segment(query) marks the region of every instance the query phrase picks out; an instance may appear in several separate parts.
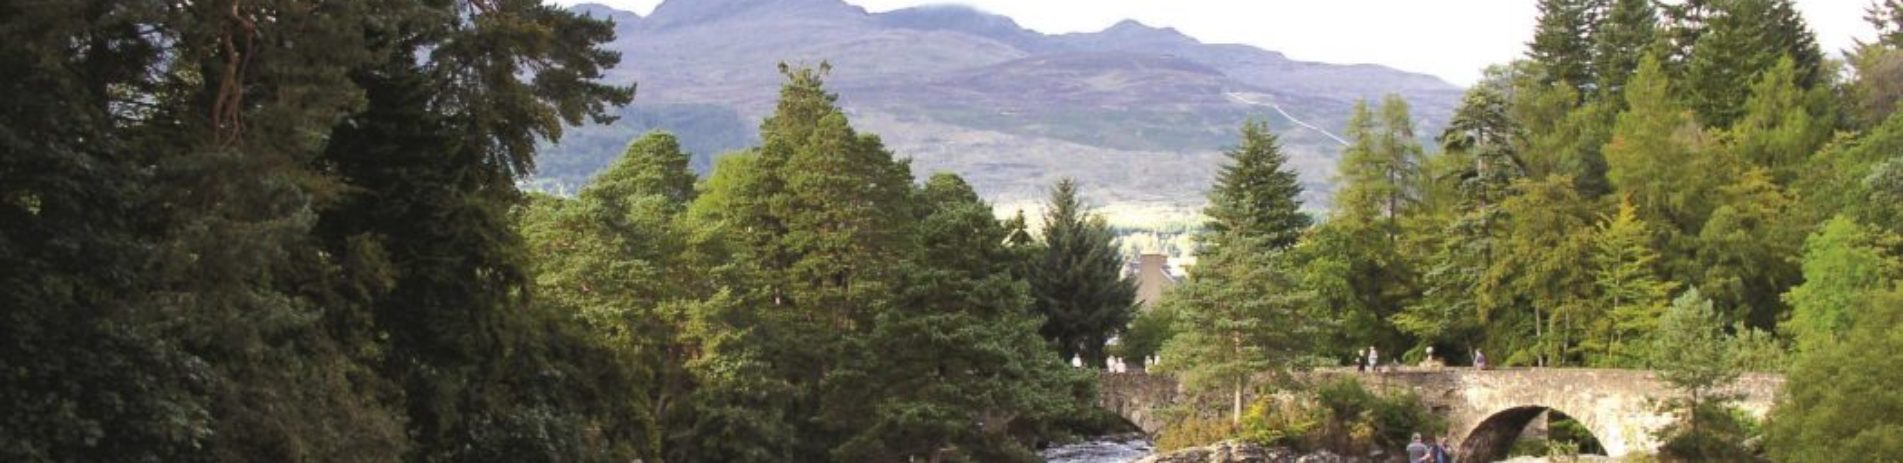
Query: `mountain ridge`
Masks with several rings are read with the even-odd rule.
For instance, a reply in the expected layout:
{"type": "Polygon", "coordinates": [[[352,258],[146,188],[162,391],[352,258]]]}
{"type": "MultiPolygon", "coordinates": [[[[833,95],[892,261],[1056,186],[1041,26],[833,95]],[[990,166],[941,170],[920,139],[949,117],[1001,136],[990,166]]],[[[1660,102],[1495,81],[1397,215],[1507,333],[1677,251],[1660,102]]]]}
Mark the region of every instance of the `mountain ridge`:
{"type": "Polygon", "coordinates": [[[897,155],[911,158],[920,176],[945,169],[966,176],[985,197],[1005,205],[1035,201],[1057,176],[1077,177],[1100,205],[1194,214],[1237,129],[1246,118],[1267,119],[1282,140],[1308,191],[1303,198],[1310,208],[1326,207],[1338,144],[1321,130],[1339,132],[1354,101],[1396,91],[1413,104],[1423,133],[1430,133],[1449,116],[1463,89],[1431,76],[1374,65],[1341,65],[1293,60],[1280,53],[1240,44],[1208,44],[1174,29],[1125,19],[1096,32],[1046,34],[1025,28],[1011,18],[960,5],[928,5],[874,13],[839,0],[666,0],[646,16],[594,4],[573,5],[573,10],[615,20],[619,37],[606,48],[623,53],[623,65],[607,74],[610,83],[640,82],[641,93],[616,125],[575,128],[563,143],[546,148],[534,187],[570,191],[618,155],[626,141],[651,128],[673,130],[695,154],[695,168],[705,170],[715,155],[750,145],[759,120],[770,113],[780,80],[776,64],[833,64],[828,84],[863,131],[880,134],[897,155]],[[1317,125],[1321,131],[1301,128],[1295,118],[1317,125]]]}

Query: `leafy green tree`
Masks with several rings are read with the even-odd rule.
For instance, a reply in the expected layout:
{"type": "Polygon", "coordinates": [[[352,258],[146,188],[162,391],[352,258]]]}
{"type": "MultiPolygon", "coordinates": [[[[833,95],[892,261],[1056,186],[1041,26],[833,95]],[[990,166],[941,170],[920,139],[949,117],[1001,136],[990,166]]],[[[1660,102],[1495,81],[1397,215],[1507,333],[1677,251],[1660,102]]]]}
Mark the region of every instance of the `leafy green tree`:
{"type": "MultiPolygon", "coordinates": [[[[1476,296],[1482,322],[1491,324],[1495,318],[1512,319],[1515,311],[1531,317],[1531,332],[1489,334],[1492,351],[1505,353],[1501,364],[1556,365],[1574,363],[1576,345],[1588,322],[1598,316],[1590,302],[1593,280],[1588,268],[1577,263],[1588,261],[1591,234],[1577,232],[1590,229],[1594,204],[1578,196],[1570,178],[1554,176],[1535,180],[1523,180],[1514,184],[1514,193],[1502,205],[1502,213],[1508,218],[1500,245],[1485,273],[1480,276],[1476,296]]],[[[1514,328],[1514,324],[1498,324],[1495,329],[1514,328]]]]}
{"type": "Polygon", "coordinates": [[[907,284],[895,308],[881,313],[863,342],[857,345],[848,372],[829,378],[829,394],[837,395],[846,410],[859,411],[851,419],[856,433],[832,452],[835,459],[851,461],[895,461],[955,456],[986,461],[1042,461],[1031,448],[1031,439],[1052,437],[1023,431],[1048,429],[1051,424],[1080,413],[1090,399],[1073,393],[1087,390],[1088,377],[1052,356],[1037,332],[1038,321],[1031,315],[1028,287],[1009,272],[1011,252],[1005,245],[1006,229],[964,181],[951,173],[931,177],[919,193],[926,210],[918,226],[925,255],[908,272],[907,284]]]}
{"type": "Polygon", "coordinates": [[[1793,308],[1790,320],[1783,325],[1786,331],[1793,334],[1801,349],[1817,348],[1839,339],[1854,325],[1869,305],[1873,294],[1886,290],[1899,277],[1899,263],[1884,250],[1895,245],[1892,237],[1874,232],[1846,217],[1838,216],[1828,222],[1806,241],[1802,261],[1804,282],[1790,289],[1783,297],[1793,308]]]}
{"type": "Polygon", "coordinates": [[[1593,364],[1630,367],[1640,365],[1650,357],[1646,337],[1655,331],[1676,284],[1660,278],[1656,270],[1659,257],[1651,245],[1655,236],[1637,216],[1636,209],[1628,202],[1621,202],[1616,214],[1603,218],[1593,239],[1591,259],[1598,296],[1595,303],[1606,311],[1606,316],[1593,320],[1591,341],[1593,364]]]}
{"type": "Polygon", "coordinates": [[[1750,168],[1735,183],[1720,188],[1714,198],[1718,205],[1698,232],[1696,258],[1687,261],[1700,271],[1695,280],[1730,321],[1740,321],[1754,327],[1768,329],[1787,312],[1778,299],[1786,289],[1800,281],[1801,273],[1795,263],[1801,252],[1805,213],[1796,209],[1792,194],[1774,184],[1770,175],[1760,168],[1750,168]]]}
{"type": "Polygon", "coordinates": [[[1077,182],[1067,178],[1059,181],[1052,187],[1043,222],[1042,242],[1029,273],[1037,310],[1045,319],[1040,333],[1055,346],[1060,359],[1068,361],[1074,357],[1081,359],[1085,365],[1100,369],[1106,366],[1105,342],[1126,326],[1133,314],[1135,285],[1122,277],[1124,263],[1114,244],[1114,237],[1103,218],[1089,212],[1079,196],[1077,182]]]}
{"type": "Polygon", "coordinates": [[[1793,462],[1850,461],[1903,452],[1903,397],[1894,385],[1903,380],[1903,370],[1877,367],[1888,364],[1903,345],[1903,331],[1895,328],[1903,323],[1903,290],[1888,288],[1874,293],[1855,324],[1847,328],[1841,341],[1825,341],[1796,355],[1783,388],[1767,422],[1765,446],[1769,457],[1778,461],[1793,462]]]}

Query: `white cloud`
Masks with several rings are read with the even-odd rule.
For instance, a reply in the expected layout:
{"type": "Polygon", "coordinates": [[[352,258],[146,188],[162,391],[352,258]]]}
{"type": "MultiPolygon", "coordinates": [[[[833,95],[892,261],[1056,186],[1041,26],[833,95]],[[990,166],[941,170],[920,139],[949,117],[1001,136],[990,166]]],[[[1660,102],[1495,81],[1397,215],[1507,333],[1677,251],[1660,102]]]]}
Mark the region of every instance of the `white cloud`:
{"type": "MultiPolygon", "coordinates": [[[[1336,63],[1373,63],[1437,76],[1462,86],[1477,80],[1483,67],[1521,57],[1535,22],[1536,9],[1532,0],[958,0],[845,0],[875,12],[927,4],[959,3],[1011,17],[1025,27],[1047,33],[1098,31],[1122,19],[1134,19],[1153,26],[1172,27],[1206,42],[1247,44],[1284,53],[1295,59],[1336,63]]],[[[1853,38],[1869,38],[1874,32],[1861,20],[1867,0],[1796,0],[1826,51],[1834,52],[1851,47],[1853,38]]],[[[561,4],[596,2],[647,14],[660,0],[550,0],[561,4]]]]}

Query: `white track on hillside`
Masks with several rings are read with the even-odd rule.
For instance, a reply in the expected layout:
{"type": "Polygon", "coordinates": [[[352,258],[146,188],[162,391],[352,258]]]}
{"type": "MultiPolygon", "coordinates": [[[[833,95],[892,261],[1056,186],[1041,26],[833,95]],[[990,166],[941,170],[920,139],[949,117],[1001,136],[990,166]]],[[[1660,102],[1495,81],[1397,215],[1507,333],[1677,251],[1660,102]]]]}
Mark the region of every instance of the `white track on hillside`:
{"type": "Polygon", "coordinates": [[[1230,99],[1240,103],[1251,105],[1270,107],[1287,119],[1304,128],[1317,132],[1330,138],[1344,146],[1350,145],[1347,141],[1336,135],[1293,116],[1274,103],[1263,103],[1250,100],[1240,94],[1232,92],[1225,92],[1224,95],[1230,99]]]}

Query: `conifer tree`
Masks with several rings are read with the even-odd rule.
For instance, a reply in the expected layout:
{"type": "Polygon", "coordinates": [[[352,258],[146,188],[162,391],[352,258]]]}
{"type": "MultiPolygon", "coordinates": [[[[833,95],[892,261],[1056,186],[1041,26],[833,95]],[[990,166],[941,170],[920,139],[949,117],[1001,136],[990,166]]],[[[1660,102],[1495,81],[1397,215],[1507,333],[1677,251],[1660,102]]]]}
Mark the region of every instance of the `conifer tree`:
{"type": "Polygon", "coordinates": [[[1591,94],[1596,85],[1593,78],[1594,49],[1591,36],[1593,25],[1595,21],[1592,0],[1539,0],[1538,5],[1538,21],[1536,25],[1533,40],[1529,45],[1528,58],[1540,64],[1545,73],[1541,84],[1550,85],[1564,83],[1574,88],[1577,95],[1591,94]]]}
{"type": "Polygon", "coordinates": [[[1741,116],[1727,134],[1726,149],[1746,163],[1768,170],[1778,185],[1791,185],[1807,167],[1809,159],[1835,132],[1837,119],[1833,108],[1834,100],[1827,87],[1821,86],[1807,90],[1799,85],[1801,77],[1794,61],[1786,56],[1763,73],[1752,86],[1741,116]]]}
{"type": "Polygon", "coordinates": [[[1226,165],[1210,193],[1209,224],[1198,238],[1204,245],[1197,271],[1188,284],[1173,289],[1160,310],[1172,315],[1179,327],[1160,352],[1161,370],[1181,373],[1187,387],[1198,392],[1226,391],[1232,400],[1232,423],[1240,420],[1243,396],[1251,391],[1254,376],[1263,371],[1287,370],[1308,347],[1315,325],[1308,320],[1308,298],[1287,267],[1289,260],[1284,252],[1308,226],[1308,219],[1296,209],[1300,190],[1294,173],[1285,167],[1276,141],[1263,124],[1253,122],[1243,125],[1241,147],[1230,153],[1232,164],[1226,165]]]}
{"type": "Polygon", "coordinates": [[[1656,236],[1638,216],[1635,208],[1628,202],[1622,201],[1614,215],[1603,218],[1594,236],[1591,258],[1598,295],[1597,303],[1607,314],[1593,321],[1591,341],[1593,364],[1605,366],[1637,367],[1650,358],[1648,336],[1657,330],[1658,320],[1668,303],[1675,284],[1660,278],[1657,273],[1658,255],[1651,244],[1656,236]]]}
{"type": "Polygon", "coordinates": [[[1657,9],[1651,0],[1612,0],[1612,5],[1593,32],[1593,71],[1597,85],[1596,100],[1610,101],[1615,105],[1623,105],[1622,93],[1625,83],[1637,69],[1642,58],[1650,51],[1659,49],[1659,19],[1657,9]]]}
{"type": "Polygon", "coordinates": [[[1315,232],[1312,245],[1299,252],[1306,287],[1315,292],[1324,307],[1336,313],[1342,321],[1334,341],[1340,353],[1374,344],[1384,351],[1397,353],[1413,343],[1394,328],[1388,319],[1419,294],[1413,263],[1402,251],[1407,222],[1419,208],[1422,191],[1422,150],[1413,133],[1413,126],[1406,103],[1392,95],[1383,102],[1378,120],[1364,103],[1358,103],[1348,125],[1350,145],[1345,148],[1337,171],[1339,186],[1330,218],[1315,232]]]}
{"type": "MultiPolygon", "coordinates": [[[[1251,121],[1241,127],[1241,145],[1226,153],[1230,161],[1219,172],[1204,213],[1210,219],[1205,226],[1211,236],[1220,237],[1231,232],[1248,237],[1263,248],[1242,249],[1236,252],[1266,252],[1284,249],[1295,244],[1301,233],[1311,223],[1311,218],[1300,210],[1299,195],[1302,189],[1296,174],[1285,167],[1287,159],[1281,152],[1278,139],[1264,123],[1251,121]]],[[[1215,253],[1222,243],[1204,242],[1203,253],[1215,253]]]]}
{"type": "Polygon", "coordinates": [[[1610,141],[1604,149],[1608,181],[1621,194],[1628,195],[1643,220],[1668,232],[1693,233],[1704,221],[1707,205],[1702,197],[1729,175],[1711,168],[1712,156],[1701,156],[1702,136],[1687,110],[1674,97],[1670,82],[1658,60],[1647,56],[1626,90],[1627,110],[1618,116],[1610,141]]]}
{"type": "Polygon", "coordinates": [[[1813,34],[1789,0],[1728,0],[1715,3],[1716,12],[1709,20],[1708,30],[1699,37],[1687,64],[1687,73],[1681,87],[1689,96],[1687,102],[1698,114],[1701,121],[1712,127],[1728,128],[1742,117],[1753,84],[1759,81],[1760,75],[1776,66],[1780,59],[1788,58],[1793,61],[1797,87],[1808,90],[1822,84],[1824,59],[1813,34]]]}
{"type": "Polygon", "coordinates": [[[1113,241],[1114,237],[1103,218],[1090,212],[1080,199],[1078,183],[1066,177],[1051,188],[1043,223],[1041,254],[1035,256],[1029,276],[1038,311],[1045,319],[1040,333],[1055,346],[1061,359],[1068,361],[1076,356],[1088,367],[1105,368],[1104,346],[1108,339],[1126,326],[1133,314],[1135,285],[1122,277],[1124,262],[1113,241]]]}

